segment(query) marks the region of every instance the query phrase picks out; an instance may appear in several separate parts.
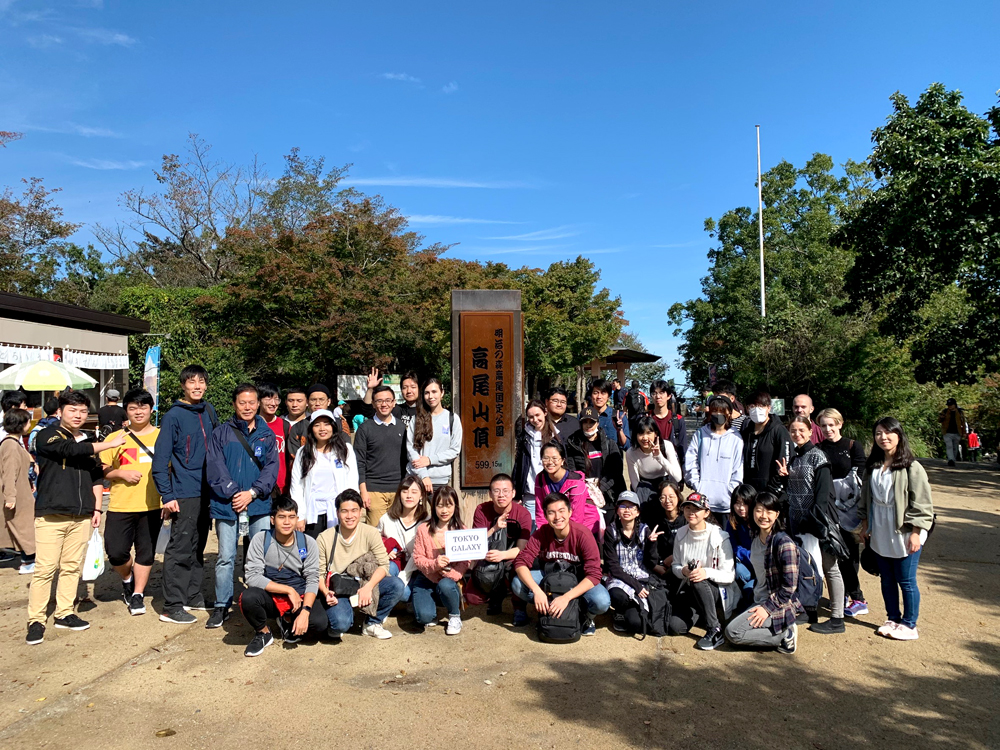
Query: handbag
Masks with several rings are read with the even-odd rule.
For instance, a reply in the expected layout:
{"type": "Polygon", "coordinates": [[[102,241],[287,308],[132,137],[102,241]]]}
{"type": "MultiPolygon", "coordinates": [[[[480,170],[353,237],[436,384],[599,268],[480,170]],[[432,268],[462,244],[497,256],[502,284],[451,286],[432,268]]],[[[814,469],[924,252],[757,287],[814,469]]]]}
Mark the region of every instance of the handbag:
{"type": "Polygon", "coordinates": [[[599,484],[599,478],[586,478],[585,480],[590,502],[600,509],[605,507],[606,501],[599,484]]]}
{"type": "MultiPolygon", "coordinates": [[[[328,572],[326,581],[328,589],[338,598],[345,597],[351,597],[358,593],[361,586],[359,579],[339,573],[328,572]]],[[[337,542],[339,538],[339,527],[337,527],[335,532],[331,555],[335,554],[337,542]]]]}

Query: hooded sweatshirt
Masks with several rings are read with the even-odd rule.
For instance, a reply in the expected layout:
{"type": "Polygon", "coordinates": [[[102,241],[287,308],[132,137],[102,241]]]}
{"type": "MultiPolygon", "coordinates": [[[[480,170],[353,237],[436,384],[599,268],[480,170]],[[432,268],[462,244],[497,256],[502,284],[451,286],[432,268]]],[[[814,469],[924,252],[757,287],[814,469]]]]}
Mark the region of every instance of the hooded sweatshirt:
{"type": "Polygon", "coordinates": [[[730,509],[731,493],[743,481],[743,441],[739,434],[731,430],[727,430],[720,435],[712,432],[710,425],[703,425],[694,435],[688,447],[685,463],[685,481],[693,490],[702,494],[708,499],[712,512],[728,513],[730,509]]]}
{"type": "Polygon", "coordinates": [[[759,492],[767,490],[779,496],[784,492],[788,477],[783,477],[778,474],[776,461],[783,459],[790,464],[794,446],[785,427],[773,415],[768,420],[760,434],[755,433],[755,423],[748,419],[744,424],[741,434],[744,442],[744,451],[743,456],[744,470],[743,481],[752,486],[759,492]]]}
{"type": "Polygon", "coordinates": [[[422,479],[429,476],[434,486],[450,484],[452,476],[452,465],[461,452],[463,435],[461,421],[447,410],[443,410],[438,415],[432,416],[433,436],[419,451],[414,448],[414,439],[416,419],[407,426],[406,445],[409,460],[407,466],[408,473],[422,479]],[[420,456],[430,457],[430,465],[426,467],[414,468],[411,463],[420,456]]]}
{"type": "Polygon", "coordinates": [[[189,404],[178,400],[172,405],[163,418],[155,445],[152,466],[152,476],[164,504],[177,499],[202,497],[205,490],[205,467],[207,446],[218,423],[216,411],[210,403],[203,401],[196,404],[189,404]]]}

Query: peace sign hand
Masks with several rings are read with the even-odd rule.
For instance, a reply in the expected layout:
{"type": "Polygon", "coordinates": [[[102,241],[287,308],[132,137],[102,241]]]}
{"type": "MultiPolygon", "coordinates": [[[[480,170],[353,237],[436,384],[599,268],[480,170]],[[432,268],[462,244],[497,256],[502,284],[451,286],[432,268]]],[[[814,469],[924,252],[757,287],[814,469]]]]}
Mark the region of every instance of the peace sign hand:
{"type": "Polygon", "coordinates": [[[789,472],[787,459],[781,458],[776,461],[778,474],[780,476],[788,476],[789,472]]]}
{"type": "Polygon", "coordinates": [[[658,525],[655,525],[653,529],[650,533],[648,537],[650,541],[656,541],[664,532],[658,530],[658,525]]]}

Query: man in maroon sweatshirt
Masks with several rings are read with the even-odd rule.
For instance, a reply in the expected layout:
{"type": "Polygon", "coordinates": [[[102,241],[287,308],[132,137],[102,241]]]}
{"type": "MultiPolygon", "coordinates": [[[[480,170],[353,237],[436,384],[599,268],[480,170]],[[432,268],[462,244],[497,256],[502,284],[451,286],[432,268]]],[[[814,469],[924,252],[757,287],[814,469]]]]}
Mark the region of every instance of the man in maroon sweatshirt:
{"type": "MultiPolygon", "coordinates": [[[[571,600],[582,597],[586,605],[587,616],[583,624],[582,635],[595,635],[596,629],[593,618],[609,610],[611,597],[601,582],[600,554],[594,536],[588,528],[570,520],[570,506],[568,498],[560,493],[551,493],[542,501],[547,524],[537,530],[514,561],[515,578],[512,583],[512,594],[523,601],[533,601],[536,611],[541,614],[561,615],[571,600]],[[543,575],[542,570],[533,570],[537,559],[542,564],[558,560],[568,561],[576,567],[579,583],[568,592],[549,601],[540,585],[543,575]]],[[[528,618],[519,623],[516,610],[514,625],[524,625],[528,618]]]]}

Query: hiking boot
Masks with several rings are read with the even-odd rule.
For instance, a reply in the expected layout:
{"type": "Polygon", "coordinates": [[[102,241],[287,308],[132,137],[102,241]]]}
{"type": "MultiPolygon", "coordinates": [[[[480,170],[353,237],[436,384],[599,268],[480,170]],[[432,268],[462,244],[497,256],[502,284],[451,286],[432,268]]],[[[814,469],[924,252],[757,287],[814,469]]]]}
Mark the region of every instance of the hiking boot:
{"type": "Polygon", "coordinates": [[[135,616],[144,614],[146,610],[144,603],[144,597],[142,593],[133,593],[133,594],[128,603],[128,608],[130,615],[135,616]]]}
{"type": "Polygon", "coordinates": [[[843,618],[831,618],[825,622],[815,624],[810,626],[808,630],[821,634],[837,634],[844,633],[846,630],[843,618]]]}
{"type": "Polygon", "coordinates": [[[716,649],[725,642],[724,636],[720,628],[716,627],[709,631],[696,643],[695,647],[700,650],[709,651],[716,649]]]}
{"type": "Polygon", "coordinates": [[[123,599],[127,606],[130,604],[135,591],[134,577],[131,577],[128,581],[122,580],[123,595],[123,599]]]}
{"type": "Polygon", "coordinates": [[[33,622],[28,625],[26,641],[27,645],[36,645],[42,643],[44,639],[45,626],[39,622],[33,622]]]}
{"type": "Polygon", "coordinates": [[[159,621],[177,624],[191,624],[198,621],[195,617],[181,608],[165,610],[159,616],[159,621]]]}
{"type": "Polygon", "coordinates": [[[245,657],[255,657],[261,654],[265,648],[271,645],[274,640],[271,632],[258,632],[247,646],[245,652],[245,657]]]}
{"type": "Polygon", "coordinates": [[[613,627],[614,631],[619,632],[626,632],[625,619],[624,614],[615,614],[613,617],[613,627]]]}
{"type": "Polygon", "coordinates": [[[779,653],[786,654],[794,654],[797,647],[797,624],[793,623],[791,627],[786,631],[782,640],[777,649],[779,653]]]}
{"type": "Polygon", "coordinates": [[[53,625],[58,629],[68,629],[76,631],[82,631],[90,628],[90,623],[83,620],[75,614],[71,614],[63,618],[56,618],[53,625]]]}
{"type": "Polygon", "coordinates": [[[460,633],[462,629],[462,621],[460,615],[449,615],[447,626],[445,631],[446,635],[456,635],[460,633]]]}
{"type": "Polygon", "coordinates": [[[596,626],[592,617],[588,617],[582,622],[581,635],[584,636],[594,636],[596,633],[596,626]]]}
{"type": "Polygon", "coordinates": [[[363,627],[362,632],[363,635],[370,636],[382,640],[390,639],[392,637],[392,633],[385,628],[382,623],[368,623],[363,627]]]}
{"type": "Polygon", "coordinates": [[[851,600],[850,604],[845,607],[845,616],[855,617],[870,613],[865,600],[851,600]]]}
{"type": "Polygon", "coordinates": [[[526,611],[524,610],[516,609],[513,614],[513,627],[521,627],[525,626],[530,622],[526,611]]]}
{"type": "Polygon", "coordinates": [[[223,623],[230,618],[230,612],[228,608],[222,607],[216,607],[212,612],[206,624],[206,629],[214,629],[222,627],[223,623]]]}

